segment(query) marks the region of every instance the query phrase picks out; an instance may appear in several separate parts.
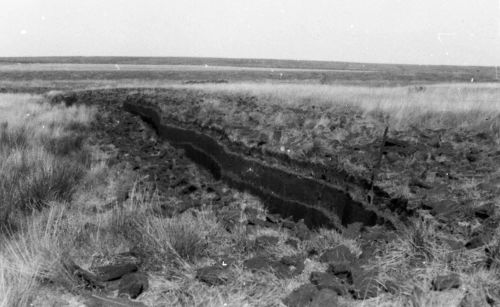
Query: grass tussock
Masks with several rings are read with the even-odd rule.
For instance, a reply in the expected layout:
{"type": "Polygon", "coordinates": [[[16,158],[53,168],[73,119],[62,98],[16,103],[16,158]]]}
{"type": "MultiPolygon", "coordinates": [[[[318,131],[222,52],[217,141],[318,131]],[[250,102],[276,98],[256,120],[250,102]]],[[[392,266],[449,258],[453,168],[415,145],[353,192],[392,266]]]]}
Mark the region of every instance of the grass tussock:
{"type": "Polygon", "coordinates": [[[144,191],[134,185],[130,193],[130,198],[114,211],[111,226],[114,232],[120,232],[132,242],[138,245],[144,250],[150,252],[150,259],[160,259],[165,256],[174,257],[183,264],[191,263],[208,254],[208,242],[212,242],[220,231],[215,214],[212,210],[189,210],[177,217],[164,217],[161,213],[160,205],[154,193],[144,191]]]}
{"type": "Polygon", "coordinates": [[[26,212],[34,208],[38,208],[51,201],[69,201],[74,190],[78,182],[83,176],[85,169],[83,165],[67,159],[60,159],[41,149],[35,149],[16,150],[11,152],[0,163],[0,200],[5,217],[3,218],[8,219],[8,214],[18,211],[26,212]]]}
{"type": "Polygon", "coordinates": [[[159,247],[166,246],[172,249],[183,259],[190,261],[199,258],[205,253],[205,249],[207,245],[206,236],[202,231],[204,227],[196,223],[205,223],[203,216],[196,217],[186,214],[176,218],[169,219],[153,218],[147,219],[144,224],[139,225],[139,229],[143,233],[146,244],[152,245],[153,248],[158,250],[159,247]]]}
{"type": "Polygon", "coordinates": [[[54,205],[40,214],[29,216],[24,219],[16,233],[4,236],[1,242],[0,267],[0,306],[28,306],[39,285],[45,283],[51,283],[70,289],[78,284],[69,273],[64,266],[69,246],[66,242],[71,242],[71,238],[74,233],[74,227],[64,219],[65,205],[54,205]]]}
{"type": "Polygon", "coordinates": [[[435,224],[424,220],[415,220],[407,232],[383,248],[371,265],[379,270],[379,281],[381,285],[390,282],[397,284],[399,289],[395,296],[388,298],[381,297],[377,299],[377,305],[392,306],[402,305],[429,306],[458,305],[461,299],[468,295],[472,300],[485,301],[486,296],[499,291],[498,284],[499,268],[483,268],[474,264],[484,263],[484,253],[480,250],[454,250],[449,247],[446,240],[451,238],[439,230],[435,224]],[[433,280],[438,276],[447,274],[458,274],[462,283],[459,289],[454,290],[451,298],[440,292],[432,291],[433,280]]]}
{"type": "Polygon", "coordinates": [[[36,296],[37,289],[44,284],[51,284],[64,287],[69,290],[78,285],[67,271],[65,265],[69,252],[73,245],[67,242],[72,242],[79,227],[78,223],[67,218],[65,203],[69,203],[90,166],[90,152],[85,148],[84,141],[85,130],[93,119],[95,111],[87,107],[77,107],[67,108],[61,105],[52,105],[45,103],[41,97],[28,95],[11,95],[1,94],[0,99],[0,306],[28,306],[36,296]]]}
{"type": "Polygon", "coordinates": [[[90,163],[90,155],[83,147],[83,133],[75,130],[75,127],[86,127],[94,117],[94,110],[83,107],[66,108],[62,106],[55,106],[43,103],[39,97],[23,95],[0,95],[0,223],[4,226],[15,224],[15,220],[20,214],[25,213],[34,208],[38,208],[51,201],[69,201],[77,184],[84,174],[90,163]]]}

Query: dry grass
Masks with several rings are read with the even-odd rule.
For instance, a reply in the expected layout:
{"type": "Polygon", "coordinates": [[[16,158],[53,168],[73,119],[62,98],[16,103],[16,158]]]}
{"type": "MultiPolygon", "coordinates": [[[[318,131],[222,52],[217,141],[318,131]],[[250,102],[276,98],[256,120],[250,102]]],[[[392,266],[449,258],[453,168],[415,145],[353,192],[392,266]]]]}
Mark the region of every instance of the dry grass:
{"type": "Polygon", "coordinates": [[[258,97],[260,103],[274,104],[298,107],[312,105],[330,108],[343,108],[360,110],[365,113],[379,117],[381,112],[392,126],[397,129],[406,129],[413,125],[420,127],[434,129],[456,127],[487,126],[498,131],[500,127],[500,84],[450,84],[428,85],[421,87],[373,87],[334,85],[300,84],[250,83],[237,83],[235,84],[208,84],[175,86],[179,88],[193,88],[211,92],[244,93],[258,97]]]}
{"type": "Polygon", "coordinates": [[[189,261],[197,259],[205,254],[205,249],[208,244],[207,240],[208,232],[206,228],[216,225],[214,216],[210,217],[206,221],[206,213],[201,211],[197,217],[192,216],[189,214],[184,214],[176,218],[164,219],[151,217],[145,220],[139,227],[140,231],[144,234],[143,238],[147,240],[150,244],[154,246],[153,250],[159,250],[161,247],[170,246],[181,258],[189,261]]]}
{"type": "Polygon", "coordinates": [[[325,250],[336,246],[343,245],[349,248],[351,252],[355,255],[359,256],[362,251],[358,243],[353,239],[349,239],[343,236],[338,232],[334,230],[330,229],[319,229],[318,232],[312,239],[305,242],[306,243],[304,249],[307,250],[315,250],[319,255],[325,250]]]}
{"type": "MultiPolygon", "coordinates": [[[[275,104],[302,107],[310,105],[320,106],[333,109],[338,108],[357,110],[381,120],[387,121],[393,129],[404,130],[412,126],[434,129],[439,129],[461,127],[476,127],[498,131],[500,126],[500,102],[498,98],[500,93],[500,85],[496,83],[468,83],[438,84],[419,86],[391,86],[387,87],[331,84],[333,85],[311,83],[245,82],[221,84],[198,84],[184,85],[171,81],[147,80],[132,80],[68,81],[61,87],[76,88],[92,88],[96,89],[120,87],[141,88],[173,88],[196,89],[214,93],[220,92],[236,94],[244,93],[258,97],[260,102],[266,104],[275,104]]],[[[28,86],[54,87],[54,81],[35,80],[29,82],[28,86]]],[[[20,82],[2,81],[8,88],[20,82]]]]}
{"type": "Polygon", "coordinates": [[[64,217],[65,211],[65,205],[55,204],[40,214],[34,215],[24,219],[21,227],[16,233],[4,238],[0,255],[0,277],[4,277],[0,281],[0,291],[4,296],[6,304],[1,306],[26,306],[28,301],[33,298],[34,290],[42,283],[48,282],[69,288],[75,286],[76,282],[67,272],[63,265],[69,246],[67,242],[71,242],[75,232],[75,227],[66,221],[64,217]]]}
{"type": "MultiPolygon", "coordinates": [[[[308,259],[304,273],[292,279],[280,280],[271,274],[252,273],[242,268],[241,261],[251,256],[252,237],[242,231],[226,232],[211,209],[191,210],[173,219],[159,215],[159,203],[155,196],[123,182],[130,175],[122,172],[113,179],[105,163],[91,164],[86,153],[84,138],[81,133],[94,116],[91,109],[73,106],[68,108],[43,104],[37,96],[0,95],[0,122],[7,122],[0,129],[0,200],[1,212],[9,212],[2,219],[16,221],[17,233],[0,235],[0,306],[27,306],[36,296],[38,288],[47,285],[46,281],[70,289],[79,286],[60,265],[69,254],[88,266],[98,254],[103,260],[138,243],[150,260],[159,264],[158,270],[151,274],[151,289],[140,298],[144,302],[154,304],[160,302],[175,306],[248,306],[279,305],[281,299],[298,286],[307,282],[310,272],[327,269],[316,261],[308,259]],[[230,281],[224,286],[209,287],[194,278],[196,269],[211,263],[211,258],[228,251],[239,260],[230,270],[230,281]],[[89,204],[101,205],[111,199],[117,203],[117,209],[103,213],[89,213],[89,204]],[[23,213],[38,205],[50,205],[32,214],[23,213]],[[87,222],[98,226],[86,231],[87,222]]],[[[429,86],[423,91],[415,91],[408,88],[371,88],[312,85],[270,85],[241,84],[237,85],[203,85],[189,86],[211,91],[246,92],[257,96],[259,103],[287,104],[294,107],[308,104],[331,108],[351,108],[363,111],[367,115],[379,118],[379,112],[390,113],[389,121],[403,129],[416,121],[429,127],[489,125],[487,129],[496,129],[500,108],[497,98],[499,89],[493,85],[451,85],[429,86]]],[[[497,291],[499,269],[474,269],[472,264],[483,260],[484,255],[477,250],[454,252],[440,241],[443,235],[433,225],[416,223],[414,227],[398,240],[382,248],[383,253],[370,264],[379,268],[379,282],[396,281],[402,290],[395,295],[382,295],[375,299],[362,302],[346,301],[347,306],[440,306],[462,298],[466,292],[482,298],[488,292],[497,291]],[[430,290],[433,277],[448,272],[458,272],[464,285],[454,292],[443,295],[430,290]]],[[[357,240],[346,239],[334,231],[320,230],[311,240],[301,243],[298,250],[285,246],[286,230],[280,229],[269,233],[261,229],[255,235],[270,234],[280,237],[279,243],[269,251],[278,256],[307,252],[311,247],[320,250],[343,243],[357,255],[361,252],[357,240]]],[[[239,206],[242,211],[253,200],[242,197],[239,206]]],[[[328,126],[328,118],[321,118],[314,126],[328,126]]],[[[284,123],[294,120],[278,114],[276,119],[284,123]]]]}
{"type": "Polygon", "coordinates": [[[67,108],[41,103],[41,97],[25,95],[0,95],[0,216],[0,220],[4,226],[13,224],[16,216],[22,213],[41,206],[52,200],[69,201],[78,181],[84,174],[89,162],[89,155],[83,148],[83,138],[81,129],[88,125],[93,118],[95,112],[91,109],[83,107],[67,108]]]}
{"type": "Polygon", "coordinates": [[[10,217],[23,212],[28,212],[32,209],[40,208],[42,206],[53,200],[64,201],[69,201],[79,180],[83,175],[85,170],[82,164],[77,161],[73,162],[68,159],[64,159],[56,157],[40,149],[22,150],[16,150],[3,157],[0,167],[0,196],[1,206],[3,213],[3,222],[12,226],[13,222],[10,217]]]}
{"type": "MultiPolygon", "coordinates": [[[[188,211],[178,216],[170,218],[162,216],[160,206],[154,193],[145,191],[152,188],[138,188],[135,184],[130,191],[130,198],[113,212],[110,226],[115,233],[122,233],[132,244],[136,245],[149,254],[150,263],[160,259],[173,258],[184,266],[188,266],[199,258],[207,255],[207,246],[210,238],[220,231],[213,211],[188,211]]],[[[167,267],[169,262],[164,262],[167,267]]]]}
{"type": "Polygon", "coordinates": [[[484,262],[484,253],[479,249],[468,250],[464,249],[454,250],[447,245],[443,239],[447,238],[452,239],[447,234],[439,230],[434,222],[422,220],[413,220],[413,226],[409,228],[405,234],[381,249],[381,253],[370,265],[379,270],[379,283],[384,284],[388,281],[398,284],[399,290],[394,296],[376,298],[377,306],[398,306],[402,305],[415,306],[457,306],[465,295],[472,299],[485,303],[486,295],[494,295],[499,292],[498,268],[494,267],[487,269],[477,265],[484,262]],[[442,292],[432,291],[432,282],[438,275],[444,275],[454,273],[459,274],[462,284],[458,289],[442,292]]]}
{"type": "Polygon", "coordinates": [[[37,287],[45,282],[49,282],[71,288],[76,283],[66,272],[62,264],[78,225],[68,221],[65,215],[67,206],[58,202],[70,202],[81,178],[83,178],[89,165],[89,158],[80,135],[93,118],[94,110],[83,107],[68,108],[43,103],[40,97],[28,95],[0,95],[0,222],[1,226],[0,237],[0,306],[27,306],[32,299],[37,287]],[[49,207],[39,212],[31,210],[45,207],[49,207]]]}

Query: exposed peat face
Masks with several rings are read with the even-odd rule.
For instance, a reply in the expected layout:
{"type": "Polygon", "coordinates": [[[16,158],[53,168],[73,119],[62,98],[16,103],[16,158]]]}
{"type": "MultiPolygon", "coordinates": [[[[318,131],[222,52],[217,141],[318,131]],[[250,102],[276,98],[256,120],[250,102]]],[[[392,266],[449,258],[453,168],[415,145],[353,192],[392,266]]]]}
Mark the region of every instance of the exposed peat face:
{"type": "MultiPolygon", "coordinates": [[[[342,231],[352,224],[370,226],[380,225],[389,230],[399,229],[401,222],[408,216],[405,200],[391,197],[377,186],[371,186],[367,179],[350,173],[338,166],[326,166],[321,163],[295,159],[283,152],[268,150],[262,150],[231,141],[224,130],[210,129],[180,120],[177,113],[166,114],[156,104],[178,104],[179,102],[169,98],[170,90],[161,90],[147,91],[135,89],[107,89],[69,92],[52,98],[53,103],[64,101],[67,105],[78,104],[89,104],[110,105],[138,116],[151,125],[158,135],[176,147],[181,149],[188,158],[209,171],[216,180],[220,180],[241,191],[247,191],[259,197],[271,213],[281,215],[283,219],[290,217],[296,221],[302,220],[311,228],[329,227],[342,231]]],[[[188,95],[187,100],[194,98],[188,95]]]]}
{"type": "Polygon", "coordinates": [[[353,223],[360,223],[366,226],[372,226],[389,222],[374,212],[365,208],[363,204],[352,199],[349,194],[327,183],[283,169],[266,165],[241,153],[232,152],[211,137],[195,131],[174,126],[163,122],[159,111],[152,107],[146,107],[127,101],[124,105],[126,110],[140,116],[144,120],[151,124],[160,136],[175,146],[184,149],[186,156],[198,164],[209,170],[216,179],[221,179],[236,189],[248,191],[260,197],[264,202],[271,213],[277,213],[285,217],[291,216],[295,220],[303,219],[310,228],[325,227],[341,228],[353,223]]]}

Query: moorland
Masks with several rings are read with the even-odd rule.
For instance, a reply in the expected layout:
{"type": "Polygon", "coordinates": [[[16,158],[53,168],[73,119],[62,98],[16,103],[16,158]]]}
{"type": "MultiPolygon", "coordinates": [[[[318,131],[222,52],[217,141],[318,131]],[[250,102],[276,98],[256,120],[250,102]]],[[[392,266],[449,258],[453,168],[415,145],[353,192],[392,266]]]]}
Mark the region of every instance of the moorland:
{"type": "Polygon", "coordinates": [[[298,61],[188,58],[6,58],[0,59],[0,226],[0,306],[82,306],[486,306],[500,303],[498,213],[500,185],[500,87],[493,67],[418,66],[298,61]]]}

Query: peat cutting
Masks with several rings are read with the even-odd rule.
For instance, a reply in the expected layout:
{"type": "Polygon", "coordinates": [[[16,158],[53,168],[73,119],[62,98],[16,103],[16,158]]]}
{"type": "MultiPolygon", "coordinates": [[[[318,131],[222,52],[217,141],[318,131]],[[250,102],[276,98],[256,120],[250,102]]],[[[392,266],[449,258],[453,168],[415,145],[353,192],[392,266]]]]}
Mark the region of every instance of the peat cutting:
{"type": "MultiPolygon", "coordinates": [[[[377,210],[377,202],[384,191],[376,190],[377,196],[373,203],[359,201],[359,197],[354,199],[351,191],[343,189],[340,185],[308,175],[317,172],[317,165],[300,162],[300,168],[310,172],[299,172],[286,166],[290,164],[290,159],[283,159],[280,168],[248,154],[248,150],[236,151],[220,139],[187,125],[182,126],[177,122],[169,122],[158,107],[149,105],[135,95],[131,95],[132,89],[117,89],[70,92],[54,97],[51,101],[58,102],[63,101],[67,104],[82,103],[88,104],[99,103],[119,103],[124,110],[138,116],[151,125],[160,137],[174,146],[183,150],[187,157],[210,172],[216,180],[222,180],[232,187],[242,191],[247,191],[259,197],[270,212],[297,221],[301,219],[311,228],[327,227],[342,230],[354,223],[368,227],[378,225],[382,225],[391,229],[396,229],[395,218],[388,210],[377,210]]],[[[390,200],[385,198],[381,207],[390,209],[390,200]]],[[[368,192],[365,184],[358,187],[358,191],[368,192]]],[[[364,182],[356,178],[351,178],[350,186],[355,182],[364,182]]],[[[329,169],[329,174],[335,173],[335,170],[329,169]]],[[[271,159],[275,160],[281,155],[276,155],[271,159]]],[[[337,177],[345,177],[342,173],[337,177]]]]}

